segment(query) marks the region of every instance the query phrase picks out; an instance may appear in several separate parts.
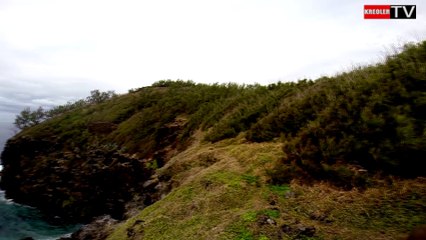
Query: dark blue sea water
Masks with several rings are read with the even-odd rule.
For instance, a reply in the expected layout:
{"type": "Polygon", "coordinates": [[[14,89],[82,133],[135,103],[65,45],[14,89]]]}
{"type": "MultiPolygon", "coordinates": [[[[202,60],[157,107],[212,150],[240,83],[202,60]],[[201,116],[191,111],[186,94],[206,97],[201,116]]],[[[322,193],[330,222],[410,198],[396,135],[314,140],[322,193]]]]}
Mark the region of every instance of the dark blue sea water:
{"type": "Polygon", "coordinates": [[[51,240],[59,238],[77,230],[78,226],[55,226],[50,224],[43,220],[42,216],[38,210],[30,207],[14,203],[11,201],[5,199],[3,191],[0,191],[0,240],[18,240],[27,237],[31,237],[37,240],[51,240]]]}
{"type": "MultiPolygon", "coordinates": [[[[71,233],[77,230],[79,226],[54,226],[45,221],[38,210],[30,207],[14,203],[11,201],[5,199],[4,192],[0,190],[0,240],[19,240],[26,237],[31,237],[36,240],[54,240],[71,233]]],[[[14,134],[10,130],[11,126],[13,126],[12,121],[7,123],[0,120],[0,154],[2,151],[6,140],[14,134]]],[[[2,170],[2,166],[0,164],[0,171],[2,170]]]]}

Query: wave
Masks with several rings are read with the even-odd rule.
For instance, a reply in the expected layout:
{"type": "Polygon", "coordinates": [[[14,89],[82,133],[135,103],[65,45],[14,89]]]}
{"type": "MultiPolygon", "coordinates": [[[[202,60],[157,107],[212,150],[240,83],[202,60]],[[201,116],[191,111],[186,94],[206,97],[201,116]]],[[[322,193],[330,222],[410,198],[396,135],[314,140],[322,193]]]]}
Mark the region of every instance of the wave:
{"type": "Polygon", "coordinates": [[[53,225],[44,220],[42,215],[39,210],[31,207],[15,203],[11,200],[5,199],[4,191],[0,191],[0,240],[12,240],[21,239],[26,237],[30,237],[36,240],[51,240],[66,236],[75,231],[80,227],[77,225],[53,225]]]}

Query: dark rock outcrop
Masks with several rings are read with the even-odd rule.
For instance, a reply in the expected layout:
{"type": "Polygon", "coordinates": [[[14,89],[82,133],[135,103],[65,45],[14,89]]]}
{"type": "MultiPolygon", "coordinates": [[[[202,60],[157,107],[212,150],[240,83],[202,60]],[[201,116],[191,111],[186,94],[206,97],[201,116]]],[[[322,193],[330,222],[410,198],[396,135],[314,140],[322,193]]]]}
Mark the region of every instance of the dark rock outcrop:
{"type": "Polygon", "coordinates": [[[53,131],[53,127],[46,123],[42,130],[22,132],[8,141],[1,155],[3,170],[0,186],[5,192],[7,198],[11,198],[16,202],[32,206],[39,209],[55,222],[71,222],[87,223],[97,216],[108,215],[115,219],[120,220],[132,215],[133,209],[140,209],[155,202],[170,191],[169,179],[163,176],[154,175],[156,169],[162,166],[177,152],[178,144],[177,137],[185,123],[177,120],[160,128],[156,136],[157,146],[143,154],[138,152],[124,153],[124,147],[109,138],[116,128],[116,124],[105,122],[94,122],[84,125],[81,135],[87,135],[84,140],[71,138],[60,132],[53,131]]]}
{"type": "Polygon", "coordinates": [[[98,217],[93,221],[89,224],[84,226],[79,230],[71,235],[71,237],[67,238],[62,239],[64,240],[101,240],[106,239],[111,232],[112,232],[113,228],[118,222],[118,221],[114,219],[107,215],[98,217]]]}
{"type": "Polygon", "coordinates": [[[64,151],[62,146],[54,138],[34,139],[27,137],[21,137],[9,140],[2,154],[4,169],[1,186],[6,192],[6,196],[19,203],[23,203],[38,208],[51,217],[59,216],[65,220],[80,221],[87,221],[96,216],[108,214],[119,220],[124,213],[125,203],[132,199],[136,193],[144,193],[143,184],[152,174],[152,170],[146,168],[143,160],[137,159],[125,154],[121,154],[114,149],[109,149],[105,146],[92,146],[83,150],[77,149],[64,151]]]}
{"type": "Polygon", "coordinates": [[[289,236],[293,236],[295,239],[299,239],[299,237],[312,237],[314,236],[316,232],[316,228],[313,226],[308,226],[300,223],[297,223],[293,224],[285,224],[281,226],[281,231],[289,236]]]}

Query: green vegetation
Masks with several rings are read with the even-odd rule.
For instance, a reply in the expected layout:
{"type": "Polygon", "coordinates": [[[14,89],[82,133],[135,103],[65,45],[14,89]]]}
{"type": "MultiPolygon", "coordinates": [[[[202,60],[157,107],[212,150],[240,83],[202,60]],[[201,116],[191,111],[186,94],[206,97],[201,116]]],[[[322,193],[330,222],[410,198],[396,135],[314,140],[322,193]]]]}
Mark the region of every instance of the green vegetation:
{"type": "Polygon", "coordinates": [[[14,123],[17,128],[22,129],[37,125],[38,124],[45,119],[46,115],[45,112],[42,107],[40,107],[36,110],[32,112],[30,108],[26,108],[22,111],[21,111],[20,115],[17,115],[14,123]]]}
{"type": "Polygon", "coordinates": [[[61,113],[41,124],[22,133],[22,135],[30,132],[36,135],[51,132],[65,140],[72,139],[75,145],[85,146],[95,141],[101,141],[105,143],[113,143],[120,146],[131,154],[137,153],[141,157],[148,156],[171,142],[164,140],[164,136],[169,134],[173,129],[177,130],[174,138],[179,140],[181,147],[185,146],[193,133],[199,129],[207,132],[204,140],[215,142],[227,138],[231,138],[248,129],[260,118],[264,116],[275,107],[286,96],[293,94],[313,83],[305,80],[298,83],[279,83],[268,86],[253,85],[241,86],[234,84],[196,84],[190,81],[176,81],[167,80],[157,82],[151,86],[133,90],[129,94],[112,97],[101,103],[82,107],[58,107],[54,109],[65,109],[61,113]],[[94,138],[91,133],[83,137],[81,133],[87,131],[87,126],[99,122],[106,122],[117,125],[115,129],[101,138],[94,138]],[[56,129],[49,129],[54,125],[56,129]]]}
{"type": "Polygon", "coordinates": [[[281,176],[283,171],[296,175],[307,175],[316,179],[330,179],[341,187],[364,186],[366,182],[357,170],[366,170],[370,173],[378,172],[408,177],[414,177],[426,174],[425,170],[422,166],[422,159],[426,152],[426,72],[426,42],[415,45],[406,45],[402,53],[388,57],[385,62],[377,65],[356,69],[349,73],[345,73],[332,78],[323,78],[299,94],[286,99],[265,117],[252,126],[248,133],[248,139],[255,141],[266,141],[282,136],[284,143],[283,149],[287,156],[277,168],[275,174],[276,182],[287,182],[292,179],[281,176]],[[351,170],[348,164],[354,166],[351,170]]]}
{"type": "MultiPolygon", "coordinates": [[[[66,150],[79,156],[94,149],[107,153],[117,152],[134,162],[141,163],[140,169],[134,172],[135,178],[132,190],[138,193],[138,180],[148,180],[149,176],[139,177],[143,174],[153,174],[150,184],[158,182],[170,184],[171,192],[116,227],[108,239],[367,239],[400,239],[415,226],[426,223],[425,169],[422,164],[426,151],[426,42],[406,45],[398,54],[390,56],[382,63],[355,69],[350,72],[311,81],[306,79],[295,83],[278,83],[269,85],[197,84],[191,81],[159,81],[151,86],[132,90],[127,94],[117,96],[93,92],[90,98],[69,107],[58,107],[57,112],[42,122],[30,122],[16,138],[29,136],[35,139],[54,139],[56,150],[66,150]]],[[[122,180],[117,188],[126,193],[127,168],[119,173],[122,180]]],[[[31,111],[27,110],[21,117],[30,119],[31,111]]],[[[113,160],[120,167],[129,165],[113,160]]],[[[67,207],[74,199],[61,203],[67,207]]]]}
{"type": "Polygon", "coordinates": [[[90,96],[86,98],[86,100],[81,99],[77,101],[73,102],[69,102],[64,105],[56,106],[49,110],[44,110],[41,106],[36,110],[32,111],[31,108],[25,108],[20,114],[16,116],[14,124],[19,129],[23,129],[34,126],[38,124],[47,119],[58,116],[71,111],[81,108],[86,107],[91,104],[98,104],[106,101],[112,98],[118,96],[113,92],[115,91],[101,92],[98,90],[92,90],[90,96]]]}
{"type": "MultiPolygon", "coordinates": [[[[267,141],[281,137],[284,142],[283,149],[287,156],[282,161],[282,166],[277,166],[275,175],[277,182],[288,182],[291,178],[279,179],[280,171],[287,171],[295,175],[306,174],[316,179],[342,180],[341,186],[346,187],[366,184],[366,180],[355,171],[338,164],[349,164],[360,170],[364,169],[372,173],[378,172],[409,177],[424,175],[425,171],[420,165],[422,156],[426,154],[426,78],[425,62],[426,42],[416,44],[406,45],[401,53],[388,57],[384,63],[357,69],[331,78],[325,77],[315,81],[303,80],[296,83],[279,83],[266,86],[257,85],[215,84],[211,85],[197,84],[190,81],[160,81],[149,87],[133,90],[129,94],[120,96],[93,91],[87,102],[99,104],[78,108],[74,111],[65,111],[52,120],[58,128],[54,132],[67,138],[80,138],[83,144],[91,140],[81,136],[87,125],[93,122],[102,121],[117,124],[117,128],[102,140],[121,146],[129,152],[146,156],[170,143],[162,139],[171,131],[167,126],[180,126],[182,131],[176,132],[175,138],[179,140],[181,147],[185,147],[190,136],[198,129],[206,132],[204,140],[212,142],[235,137],[240,133],[246,132],[248,140],[258,142],[267,141]]],[[[32,116],[25,111],[21,115],[32,116]]],[[[39,121],[30,121],[33,126],[39,121]]]]}
{"type": "Polygon", "coordinates": [[[270,185],[267,172],[263,171],[256,172],[258,184],[251,184],[252,168],[262,162],[262,153],[269,152],[278,156],[271,159],[273,163],[280,163],[280,143],[265,143],[259,144],[222,141],[214,144],[193,145],[170,160],[170,164],[160,169],[157,173],[171,175],[177,187],[163,199],[144,209],[135,216],[118,225],[108,239],[255,239],[383,239],[402,239],[413,227],[426,223],[426,218],[423,213],[426,209],[425,178],[414,180],[386,179],[363,191],[355,189],[343,191],[326,183],[318,183],[311,186],[300,184],[294,181],[287,185],[270,185]],[[207,152],[217,157],[214,165],[195,165],[207,152]],[[313,236],[300,234],[299,228],[315,229],[313,236]]]}

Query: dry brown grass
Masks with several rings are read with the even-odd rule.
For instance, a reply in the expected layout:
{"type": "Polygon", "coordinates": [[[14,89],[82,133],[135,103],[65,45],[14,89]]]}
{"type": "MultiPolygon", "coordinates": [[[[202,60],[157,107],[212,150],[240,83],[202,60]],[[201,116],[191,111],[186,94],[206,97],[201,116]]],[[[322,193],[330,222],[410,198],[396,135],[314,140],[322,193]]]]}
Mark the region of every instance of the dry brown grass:
{"type": "Polygon", "coordinates": [[[406,236],[409,231],[415,226],[424,223],[426,219],[424,213],[426,209],[426,181],[422,178],[408,180],[395,180],[390,184],[369,188],[363,192],[356,189],[349,191],[342,191],[326,183],[318,183],[311,186],[301,185],[294,182],[290,185],[295,194],[295,198],[281,199],[280,206],[286,212],[288,220],[284,222],[288,223],[297,219],[306,223],[306,224],[315,226],[318,231],[326,239],[331,239],[331,235],[338,239],[400,239],[406,236]]]}
{"type": "Polygon", "coordinates": [[[288,186],[269,186],[266,171],[283,156],[280,143],[247,143],[243,135],[233,139],[222,141],[214,144],[197,141],[185,151],[172,158],[158,173],[172,176],[174,190],[165,198],[146,208],[138,215],[117,227],[109,239],[245,239],[249,240],[266,239],[295,239],[293,235],[287,235],[280,232],[281,226],[299,224],[316,227],[315,237],[304,239],[402,239],[415,225],[426,222],[424,212],[426,208],[426,180],[421,178],[410,180],[389,179],[363,191],[355,189],[348,191],[340,190],[326,183],[317,183],[311,186],[303,185],[294,181],[288,186]],[[270,213],[277,225],[259,225],[257,218],[270,213]],[[134,233],[133,238],[126,236],[129,229],[134,233]],[[135,222],[144,222],[136,226],[135,222]]]}

